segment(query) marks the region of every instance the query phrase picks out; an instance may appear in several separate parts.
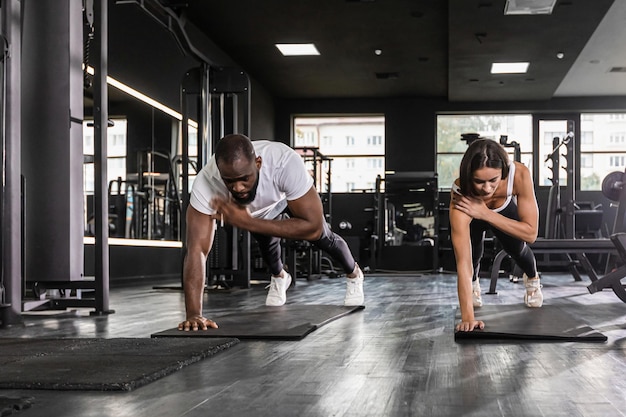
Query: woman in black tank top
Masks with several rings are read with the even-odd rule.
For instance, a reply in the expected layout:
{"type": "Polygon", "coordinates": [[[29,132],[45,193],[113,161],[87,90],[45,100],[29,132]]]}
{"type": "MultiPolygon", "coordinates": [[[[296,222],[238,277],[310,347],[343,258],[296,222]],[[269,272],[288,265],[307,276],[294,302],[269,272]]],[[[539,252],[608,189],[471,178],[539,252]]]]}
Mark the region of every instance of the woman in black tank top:
{"type": "Polygon", "coordinates": [[[529,307],[541,307],[543,300],[534,255],[527,244],[536,241],[538,230],[538,208],[531,176],[529,170],[523,164],[509,161],[507,152],[500,144],[492,140],[480,138],[471,143],[465,153],[460,166],[460,175],[452,188],[450,207],[451,236],[456,260],[458,280],[458,292],[462,321],[455,326],[458,331],[471,331],[476,328],[484,328],[484,323],[474,318],[474,307],[482,306],[479,281],[478,281],[480,261],[484,252],[483,244],[486,231],[491,230],[504,249],[517,263],[524,272],[524,281],[526,285],[525,304],[529,307]]]}

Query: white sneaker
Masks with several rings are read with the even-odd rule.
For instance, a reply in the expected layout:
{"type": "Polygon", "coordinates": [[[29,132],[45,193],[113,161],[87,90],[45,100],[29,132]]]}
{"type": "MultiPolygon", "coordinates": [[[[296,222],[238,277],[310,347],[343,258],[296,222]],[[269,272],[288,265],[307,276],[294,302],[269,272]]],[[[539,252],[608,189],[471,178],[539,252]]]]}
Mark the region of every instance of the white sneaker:
{"type": "Polygon", "coordinates": [[[479,308],[483,306],[483,303],[481,295],[481,289],[480,284],[478,279],[474,280],[476,281],[472,281],[472,289],[473,301],[473,305],[475,308],[479,308]]]}
{"type": "Polygon", "coordinates": [[[529,279],[525,273],[523,279],[526,291],[525,290],[524,301],[526,306],[535,308],[536,307],[541,307],[543,302],[543,297],[541,289],[542,288],[539,277],[535,279],[529,279]]]}
{"type": "Polygon", "coordinates": [[[346,292],[344,301],[344,305],[349,306],[358,306],[364,304],[364,299],[363,284],[364,278],[362,270],[357,265],[357,277],[353,278],[346,278],[346,292]]]}
{"type": "Polygon", "coordinates": [[[269,288],[268,294],[266,300],[266,306],[281,306],[285,304],[286,300],[286,292],[291,284],[292,280],[290,274],[285,271],[283,278],[277,277],[272,276],[270,284],[265,288],[269,288]]]}

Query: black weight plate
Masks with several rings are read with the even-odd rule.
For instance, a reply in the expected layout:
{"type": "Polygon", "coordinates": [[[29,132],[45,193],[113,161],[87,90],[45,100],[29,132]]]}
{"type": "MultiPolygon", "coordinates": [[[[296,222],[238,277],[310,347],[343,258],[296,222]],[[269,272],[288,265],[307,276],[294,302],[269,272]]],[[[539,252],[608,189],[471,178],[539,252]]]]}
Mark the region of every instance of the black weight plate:
{"type": "Polygon", "coordinates": [[[624,173],[622,172],[617,171],[609,173],[603,180],[602,185],[602,192],[604,196],[613,201],[619,201],[620,197],[623,187],[623,181],[624,173]]]}

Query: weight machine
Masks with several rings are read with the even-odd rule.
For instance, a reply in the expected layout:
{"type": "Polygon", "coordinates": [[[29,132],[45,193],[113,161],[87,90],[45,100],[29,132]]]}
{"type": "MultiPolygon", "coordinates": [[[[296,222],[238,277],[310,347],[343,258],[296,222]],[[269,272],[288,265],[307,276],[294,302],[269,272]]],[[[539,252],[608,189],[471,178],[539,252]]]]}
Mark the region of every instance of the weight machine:
{"type": "Polygon", "coordinates": [[[121,183],[118,182],[118,195],[112,194],[112,184],[109,185],[109,201],[117,203],[111,207],[119,212],[118,216],[125,214],[127,204],[131,215],[130,224],[128,228],[131,237],[139,239],[155,239],[180,240],[181,199],[179,182],[176,176],[174,164],[168,153],[149,150],[137,153],[137,174],[128,176],[126,183],[127,192],[122,194],[121,183]],[[128,201],[124,198],[130,189],[133,194],[128,201]]]}
{"type": "Polygon", "coordinates": [[[383,178],[377,175],[375,196],[374,217],[376,232],[372,237],[371,248],[372,254],[371,269],[398,269],[394,265],[405,265],[404,269],[434,270],[438,269],[438,239],[439,223],[438,208],[439,202],[438,179],[436,172],[424,171],[426,172],[403,172],[388,174],[383,178]]]}
{"type": "Polygon", "coordinates": [[[610,239],[614,244],[616,251],[609,252],[605,269],[605,275],[601,278],[590,272],[591,284],[587,287],[590,293],[594,293],[600,291],[605,288],[611,288],[618,297],[624,302],[626,302],[626,286],[620,282],[626,277],[626,172],[615,171],[607,175],[602,182],[602,193],[611,201],[617,202],[618,207],[610,239]]]}
{"type": "Polygon", "coordinates": [[[501,135],[499,141],[500,144],[506,148],[513,148],[514,150],[514,161],[519,162],[521,162],[521,151],[520,144],[516,141],[509,142],[508,140],[508,136],[506,135],[501,135]]]}
{"type": "MultiPolygon", "coordinates": [[[[508,142],[508,135],[501,135],[499,139],[499,143],[506,148],[514,148],[514,161],[519,162],[521,161],[521,151],[520,144],[516,141],[508,142]]],[[[475,141],[482,138],[479,133],[462,133],[461,136],[461,140],[466,142],[468,146],[475,141]]]]}
{"type": "MultiPolygon", "coordinates": [[[[596,238],[600,237],[595,232],[600,229],[599,225],[594,231],[588,230],[579,230],[577,223],[577,216],[581,217],[580,225],[588,229],[592,221],[601,219],[602,211],[589,202],[580,202],[576,200],[575,155],[574,121],[568,120],[567,125],[567,133],[563,138],[553,137],[553,150],[546,157],[543,163],[550,163],[552,174],[551,180],[552,184],[549,191],[546,213],[545,232],[545,239],[561,239],[570,240],[592,235],[596,238]],[[563,196],[560,182],[560,169],[566,170],[567,185],[563,196]],[[565,157],[565,166],[560,166],[561,156],[565,157]],[[565,155],[560,152],[565,147],[565,155]]],[[[582,265],[585,270],[589,269],[580,263],[588,263],[585,254],[577,255],[577,260],[572,259],[569,253],[565,251],[558,255],[561,259],[565,256],[565,264],[577,282],[582,280],[577,268],[582,265]]],[[[563,264],[550,258],[549,253],[546,261],[546,265],[556,265],[563,264]]]]}
{"type": "MultiPolygon", "coordinates": [[[[194,166],[189,157],[189,136],[188,127],[190,113],[189,100],[195,98],[198,124],[198,160],[196,164],[198,170],[206,164],[217,141],[227,134],[239,132],[249,136],[250,116],[250,82],[246,73],[240,69],[232,67],[211,67],[204,65],[186,72],[181,85],[182,133],[182,153],[180,168],[181,185],[184,210],[180,220],[184,253],[186,249],[186,230],[185,215],[189,202],[189,168],[194,166]]],[[[212,249],[207,260],[207,287],[226,289],[235,287],[250,288],[251,267],[250,256],[250,233],[229,225],[222,227],[218,225],[212,249]]]]}
{"type": "MultiPolygon", "coordinates": [[[[573,122],[568,121],[568,133],[564,138],[553,138],[553,149],[544,162],[552,161],[553,185],[550,191],[546,229],[546,237],[538,239],[528,246],[537,254],[558,255],[567,257],[569,269],[577,282],[582,280],[576,267],[582,267],[592,282],[587,288],[591,294],[610,287],[622,301],[626,302],[626,290],[621,281],[626,275],[626,172],[613,172],[606,176],[602,183],[602,193],[608,199],[619,204],[610,238],[599,238],[579,239],[577,235],[576,220],[577,211],[581,212],[583,207],[581,203],[575,201],[575,187],[573,175],[574,150],[573,122]],[[559,150],[564,145],[568,148],[566,154],[568,182],[565,209],[561,205],[561,197],[559,183],[559,150]],[[607,261],[603,278],[598,276],[586,255],[591,253],[607,255],[607,261]],[[572,259],[571,254],[576,255],[576,260],[572,259]]],[[[507,256],[502,250],[494,260],[491,273],[491,283],[488,294],[496,294],[496,286],[501,262],[507,256]]],[[[590,206],[593,212],[595,207],[590,206]]]]}
{"type": "Polygon", "coordinates": [[[546,213],[546,217],[545,238],[551,239],[562,238],[566,238],[571,239],[575,237],[575,218],[574,214],[575,194],[575,188],[574,166],[575,162],[574,153],[574,128],[573,121],[567,121],[567,135],[562,138],[556,137],[553,138],[553,151],[545,157],[544,163],[551,163],[552,176],[549,180],[553,183],[550,188],[546,213]],[[560,168],[566,169],[567,177],[567,183],[565,199],[566,203],[563,208],[560,181],[560,168]],[[560,161],[560,156],[565,156],[566,165],[561,168],[560,161]],[[566,153],[563,155],[560,154],[562,146],[566,146],[566,153]]]}
{"type": "MultiPolygon", "coordinates": [[[[617,211],[613,226],[611,235],[626,232],[626,171],[623,172],[615,171],[610,173],[603,179],[602,186],[602,192],[605,197],[614,202],[617,203],[617,211]]],[[[607,258],[605,268],[605,272],[608,272],[615,267],[617,261],[614,256],[609,255],[607,258]]]]}
{"type": "MultiPolygon", "coordinates": [[[[322,269],[322,265],[323,261],[329,264],[330,276],[333,277],[337,276],[333,267],[332,260],[324,255],[322,251],[307,241],[297,240],[290,240],[284,239],[283,242],[288,265],[291,269],[292,275],[296,280],[298,269],[302,269],[306,276],[307,280],[319,279],[322,269]]],[[[318,191],[322,202],[325,219],[327,223],[331,224],[332,216],[332,194],[331,189],[332,167],[332,158],[328,157],[321,153],[317,147],[295,147],[294,149],[303,159],[313,178],[315,187],[318,191]]]]}
{"type": "MultiPolygon", "coordinates": [[[[553,137],[553,149],[545,158],[544,163],[550,163],[552,174],[550,180],[552,184],[549,191],[545,222],[545,238],[553,243],[561,239],[576,239],[575,211],[578,206],[575,197],[576,183],[575,185],[574,121],[567,120],[567,133],[563,138],[553,137]],[[565,195],[561,194],[560,175],[560,169],[566,170],[567,185],[565,189],[565,195]],[[561,157],[565,157],[565,165],[561,166],[561,157]],[[565,154],[561,153],[565,146],[565,154]]],[[[544,250],[540,243],[531,246],[536,253],[543,253],[547,255],[543,262],[545,265],[558,266],[566,265],[577,282],[582,280],[577,267],[583,263],[587,264],[588,260],[583,252],[554,251],[544,250]],[[551,259],[553,255],[561,258],[565,257],[565,261],[551,259]],[[578,259],[574,260],[570,253],[576,253],[578,259]]],[[[503,257],[507,257],[503,251],[499,251],[492,265],[492,277],[497,274],[503,257]]],[[[511,267],[511,280],[516,282],[521,273],[514,262],[511,267]]],[[[489,293],[495,293],[495,288],[491,288],[489,293]]],[[[563,245],[567,244],[563,241],[563,245]]]]}
{"type": "Polygon", "coordinates": [[[328,157],[321,153],[317,147],[295,147],[294,150],[302,156],[305,164],[309,169],[314,180],[314,184],[320,195],[322,202],[326,221],[331,224],[332,216],[332,197],[331,188],[332,166],[333,158],[328,157]]]}

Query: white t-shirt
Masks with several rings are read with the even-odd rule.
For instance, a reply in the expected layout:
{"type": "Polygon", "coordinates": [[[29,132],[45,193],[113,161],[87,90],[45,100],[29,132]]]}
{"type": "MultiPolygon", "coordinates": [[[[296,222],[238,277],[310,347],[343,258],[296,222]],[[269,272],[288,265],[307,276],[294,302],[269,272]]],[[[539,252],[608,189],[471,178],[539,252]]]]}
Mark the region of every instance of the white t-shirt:
{"type": "MultiPolygon", "coordinates": [[[[264,140],[252,141],[257,156],[261,157],[262,161],[259,173],[259,182],[255,199],[247,207],[254,218],[275,218],[286,206],[286,201],[298,199],[307,193],[313,184],[313,179],[306,169],[303,159],[291,148],[280,142],[264,140]]],[[[194,181],[190,195],[190,205],[199,212],[210,215],[216,212],[211,206],[210,201],[215,197],[230,198],[230,194],[220,175],[213,155],[207,164],[198,174],[194,181]]]]}

